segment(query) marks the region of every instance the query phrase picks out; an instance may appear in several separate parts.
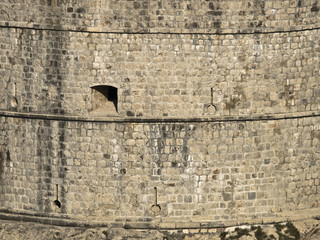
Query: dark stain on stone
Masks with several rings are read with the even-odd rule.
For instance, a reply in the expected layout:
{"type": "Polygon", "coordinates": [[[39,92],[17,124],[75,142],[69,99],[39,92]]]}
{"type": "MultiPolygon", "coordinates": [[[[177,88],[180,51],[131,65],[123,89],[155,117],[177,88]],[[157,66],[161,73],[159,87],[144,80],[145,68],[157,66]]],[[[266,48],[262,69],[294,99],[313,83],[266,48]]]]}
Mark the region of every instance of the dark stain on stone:
{"type": "Polygon", "coordinates": [[[319,7],[317,6],[317,2],[315,2],[312,7],[311,10],[311,12],[319,12],[319,7]]]}
{"type": "Polygon", "coordinates": [[[64,140],[64,135],[60,135],[59,137],[59,141],[64,141],[65,139],[64,140]]]}
{"type": "Polygon", "coordinates": [[[258,145],[261,143],[261,137],[255,137],[254,140],[255,144],[258,145]]]}
{"type": "Polygon", "coordinates": [[[252,200],[256,198],[256,193],[254,192],[249,192],[248,195],[248,200],[252,200]]]}
{"type": "Polygon", "coordinates": [[[44,168],[45,171],[51,172],[51,166],[49,165],[45,165],[44,168]]]}
{"type": "Polygon", "coordinates": [[[141,10],[139,13],[139,15],[143,16],[147,14],[147,11],[145,10],[141,10]]]}
{"type": "Polygon", "coordinates": [[[281,128],[274,128],[273,132],[275,133],[273,134],[281,134],[281,128]]]}
{"type": "Polygon", "coordinates": [[[259,21],[256,26],[257,27],[261,27],[263,23],[262,21],[259,21]]]}
{"type": "Polygon", "coordinates": [[[238,86],[234,88],[234,95],[229,98],[229,101],[226,101],[225,105],[226,103],[225,109],[229,110],[234,109],[236,108],[237,104],[241,101],[246,100],[246,96],[243,91],[242,87],[238,86]]]}
{"type": "Polygon", "coordinates": [[[240,102],[240,99],[237,97],[231,97],[229,101],[226,102],[226,104],[225,109],[231,110],[229,109],[235,109],[236,105],[240,102]]]}
{"type": "Polygon", "coordinates": [[[302,99],[301,101],[303,105],[307,105],[308,104],[308,100],[306,99],[302,99]]]}
{"type": "Polygon", "coordinates": [[[219,21],[213,23],[213,27],[217,29],[217,31],[220,31],[221,26],[221,22],[219,21]]]}
{"type": "Polygon", "coordinates": [[[175,1],[172,5],[172,6],[174,9],[178,8],[177,2],[176,4],[175,1]]]}
{"type": "Polygon", "coordinates": [[[8,162],[11,161],[10,153],[9,149],[6,154],[7,156],[7,160],[8,162]]]}
{"type": "Polygon", "coordinates": [[[130,94],[129,90],[124,90],[122,93],[123,96],[129,96],[130,94]]]}
{"type": "Polygon", "coordinates": [[[197,22],[193,22],[192,24],[191,22],[190,28],[199,28],[199,24],[197,22]]]}
{"type": "Polygon", "coordinates": [[[135,115],[134,114],[132,111],[128,111],[127,110],[126,115],[130,117],[135,115]]]}
{"type": "Polygon", "coordinates": [[[280,99],[283,99],[285,97],[286,93],[284,92],[280,92],[278,95],[279,100],[280,99]]]}
{"type": "Polygon", "coordinates": [[[16,64],[15,63],[15,59],[12,57],[8,57],[9,63],[12,65],[16,64]]]}
{"type": "Polygon", "coordinates": [[[134,2],[134,9],[139,9],[141,6],[139,2],[134,2]]]}
{"type": "Polygon", "coordinates": [[[2,179],[2,175],[4,171],[4,157],[2,152],[0,152],[0,181],[2,179]]]}
{"type": "Polygon", "coordinates": [[[315,138],[319,139],[320,141],[320,130],[316,130],[318,131],[312,131],[311,135],[313,140],[314,137],[315,138]]]}
{"type": "Polygon", "coordinates": [[[83,8],[79,8],[75,10],[77,11],[75,12],[80,13],[85,13],[85,9],[83,8]]]}
{"type": "Polygon", "coordinates": [[[188,152],[188,147],[186,146],[182,146],[182,148],[181,152],[185,154],[189,153],[188,152]]]}
{"type": "Polygon", "coordinates": [[[263,15],[265,15],[265,1],[257,0],[255,2],[255,7],[257,7],[257,9],[260,8],[262,16],[263,15]]]}
{"type": "MultiPolygon", "coordinates": [[[[294,90],[294,86],[292,85],[285,85],[284,88],[284,94],[282,91],[281,96],[283,99],[285,96],[286,101],[286,105],[289,106],[291,105],[291,100],[295,99],[294,98],[294,94],[295,94],[294,90]]],[[[279,97],[281,100],[280,96],[279,97]]]]}
{"type": "Polygon", "coordinates": [[[232,200],[232,196],[231,193],[222,193],[223,200],[226,201],[231,201],[232,200]]]}
{"type": "Polygon", "coordinates": [[[222,15],[222,11],[209,11],[207,12],[209,15],[216,16],[221,16],[222,15]]]}

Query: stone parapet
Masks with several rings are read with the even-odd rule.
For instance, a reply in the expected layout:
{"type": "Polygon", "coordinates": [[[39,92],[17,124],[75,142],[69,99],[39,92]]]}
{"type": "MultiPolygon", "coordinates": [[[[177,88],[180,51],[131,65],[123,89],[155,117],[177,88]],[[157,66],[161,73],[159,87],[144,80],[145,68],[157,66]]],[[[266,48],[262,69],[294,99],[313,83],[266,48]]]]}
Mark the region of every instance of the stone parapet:
{"type": "Polygon", "coordinates": [[[319,11],[320,5],[317,0],[302,1],[298,0],[267,0],[263,1],[253,0],[242,1],[228,0],[219,1],[209,0],[185,0],[173,1],[169,0],[149,1],[128,1],[82,0],[78,2],[53,0],[46,1],[40,0],[26,2],[22,1],[14,4],[8,0],[4,0],[0,2],[1,26],[40,28],[43,29],[75,31],[130,33],[215,33],[243,33],[288,31],[319,28],[319,11]]]}

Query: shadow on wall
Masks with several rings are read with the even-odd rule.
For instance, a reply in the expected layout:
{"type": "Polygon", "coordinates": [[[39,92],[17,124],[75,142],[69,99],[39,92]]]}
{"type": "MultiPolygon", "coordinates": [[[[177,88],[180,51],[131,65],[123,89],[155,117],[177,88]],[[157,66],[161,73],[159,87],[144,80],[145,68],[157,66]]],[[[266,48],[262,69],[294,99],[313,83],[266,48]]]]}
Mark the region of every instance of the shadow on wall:
{"type": "Polygon", "coordinates": [[[111,116],[118,115],[118,89],[112,86],[104,85],[98,85],[100,86],[95,86],[91,87],[91,108],[90,115],[93,116],[101,116],[99,117],[107,116],[111,116]]]}

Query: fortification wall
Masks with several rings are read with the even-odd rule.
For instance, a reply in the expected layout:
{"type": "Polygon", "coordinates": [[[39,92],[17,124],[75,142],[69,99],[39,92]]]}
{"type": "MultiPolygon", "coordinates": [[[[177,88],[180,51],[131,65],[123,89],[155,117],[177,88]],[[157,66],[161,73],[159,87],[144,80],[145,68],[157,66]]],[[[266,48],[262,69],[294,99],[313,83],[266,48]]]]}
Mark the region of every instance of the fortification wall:
{"type": "Polygon", "coordinates": [[[292,211],[319,207],[320,199],[319,171],[320,127],[319,118],[309,118],[274,120],[229,122],[157,123],[106,123],[58,121],[1,117],[1,175],[1,206],[7,209],[25,210],[52,215],[57,214],[77,218],[92,218],[109,221],[167,221],[224,223],[232,220],[274,217],[281,212],[292,211]],[[154,186],[158,191],[158,202],[162,211],[155,215],[151,208],[155,201],[154,186]],[[60,210],[53,203],[56,198],[56,184],[60,185],[58,198],[62,205],[60,210]]]}
{"type": "Polygon", "coordinates": [[[237,33],[279,31],[319,28],[319,14],[320,4],[318,0],[245,0],[241,1],[233,0],[168,0],[146,1],[139,0],[135,1],[117,0],[112,1],[98,0],[81,0],[77,1],[71,0],[49,0],[17,1],[3,0],[0,4],[2,18],[1,22],[10,26],[24,26],[35,28],[59,29],[117,32],[134,32],[191,33],[237,33]]]}
{"type": "MultiPolygon", "coordinates": [[[[284,212],[313,209],[319,207],[320,92],[319,77],[319,50],[318,1],[209,1],[53,1],[12,2],[1,1],[0,42],[0,78],[2,90],[0,94],[0,205],[3,209],[46,216],[96,220],[108,222],[139,222],[158,223],[183,222],[180,227],[190,228],[210,227],[245,220],[277,218],[284,212]],[[159,213],[154,213],[151,208],[155,203],[155,186],[158,192],[159,213]],[[55,206],[57,184],[61,209],[55,206]],[[107,100],[96,92],[103,86],[107,100]]],[[[173,228],[169,223],[163,228],[173,228]]]]}
{"type": "Polygon", "coordinates": [[[175,118],[267,115],[281,113],[289,114],[319,110],[320,87],[318,83],[320,51],[319,42],[319,30],[285,33],[245,35],[216,35],[122,34],[77,33],[23,29],[5,29],[1,33],[2,51],[3,55],[1,72],[5,90],[0,92],[0,108],[31,113],[54,114],[62,114],[87,117],[93,117],[93,103],[92,86],[101,85],[111,85],[118,88],[117,110],[101,116],[138,117],[175,118]]]}

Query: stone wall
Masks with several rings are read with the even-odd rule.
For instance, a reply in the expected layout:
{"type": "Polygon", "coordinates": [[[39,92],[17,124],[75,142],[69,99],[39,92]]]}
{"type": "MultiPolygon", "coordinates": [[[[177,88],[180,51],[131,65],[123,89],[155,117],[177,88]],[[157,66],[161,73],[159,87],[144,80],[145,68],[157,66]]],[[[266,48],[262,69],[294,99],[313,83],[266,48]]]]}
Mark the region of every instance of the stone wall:
{"type": "Polygon", "coordinates": [[[142,0],[131,1],[123,0],[106,1],[102,0],[51,0],[17,1],[3,0],[0,4],[2,24],[13,26],[24,26],[35,28],[80,30],[114,32],[134,32],[191,33],[234,33],[288,31],[315,28],[319,27],[319,14],[320,4],[318,0],[245,0],[241,1],[235,0],[154,0],[150,1],[142,0]]]}
{"type": "Polygon", "coordinates": [[[179,118],[192,117],[242,116],[267,115],[281,113],[293,113],[319,110],[320,87],[318,83],[320,51],[320,37],[319,30],[285,33],[242,35],[192,35],[146,34],[111,34],[81,33],[24,29],[4,29],[1,32],[2,53],[0,73],[3,79],[5,91],[0,92],[0,109],[47,114],[62,114],[88,117],[92,117],[92,86],[101,85],[111,85],[118,88],[118,112],[107,113],[103,116],[112,115],[122,117],[154,117],[158,118],[169,117],[179,118]]]}
{"type": "Polygon", "coordinates": [[[121,123],[58,121],[1,117],[1,126],[7,131],[1,131],[2,207],[19,210],[26,210],[43,213],[59,213],[72,217],[93,217],[106,220],[118,220],[155,221],[160,217],[162,221],[174,220],[187,221],[203,221],[222,222],[228,220],[249,219],[276,216],[277,212],[298,210],[319,207],[320,199],[319,171],[320,127],[319,118],[308,118],[273,120],[177,123],[173,122],[159,123],[121,123]],[[158,203],[162,209],[158,216],[150,210],[155,200],[154,186],[158,191],[158,203]],[[56,198],[56,184],[60,185],[58,198],[62,205],[61,209],[57,209],[53,203],[56,198]]]}
{"type": "Polygon", "coordinates": [[[319,74],[320,43],[318,1],[163,1],[71,1],[55,0],[26,2],[22,0],[15,3],[5,0],[0,3],[0,161],[0,205],[2,209],[42,216],[97,220],[108,222],[134,222],[163,223],[164,228],[195,228],[225,225],[231,221],[278,218],[280,213],[319,208],[320,95],[319,74]],[[162,207],[159,213],[152,212],[152,204],[162,207]],[[61,208],[54,204],[54,200],[59,200],[61,208]]]}

